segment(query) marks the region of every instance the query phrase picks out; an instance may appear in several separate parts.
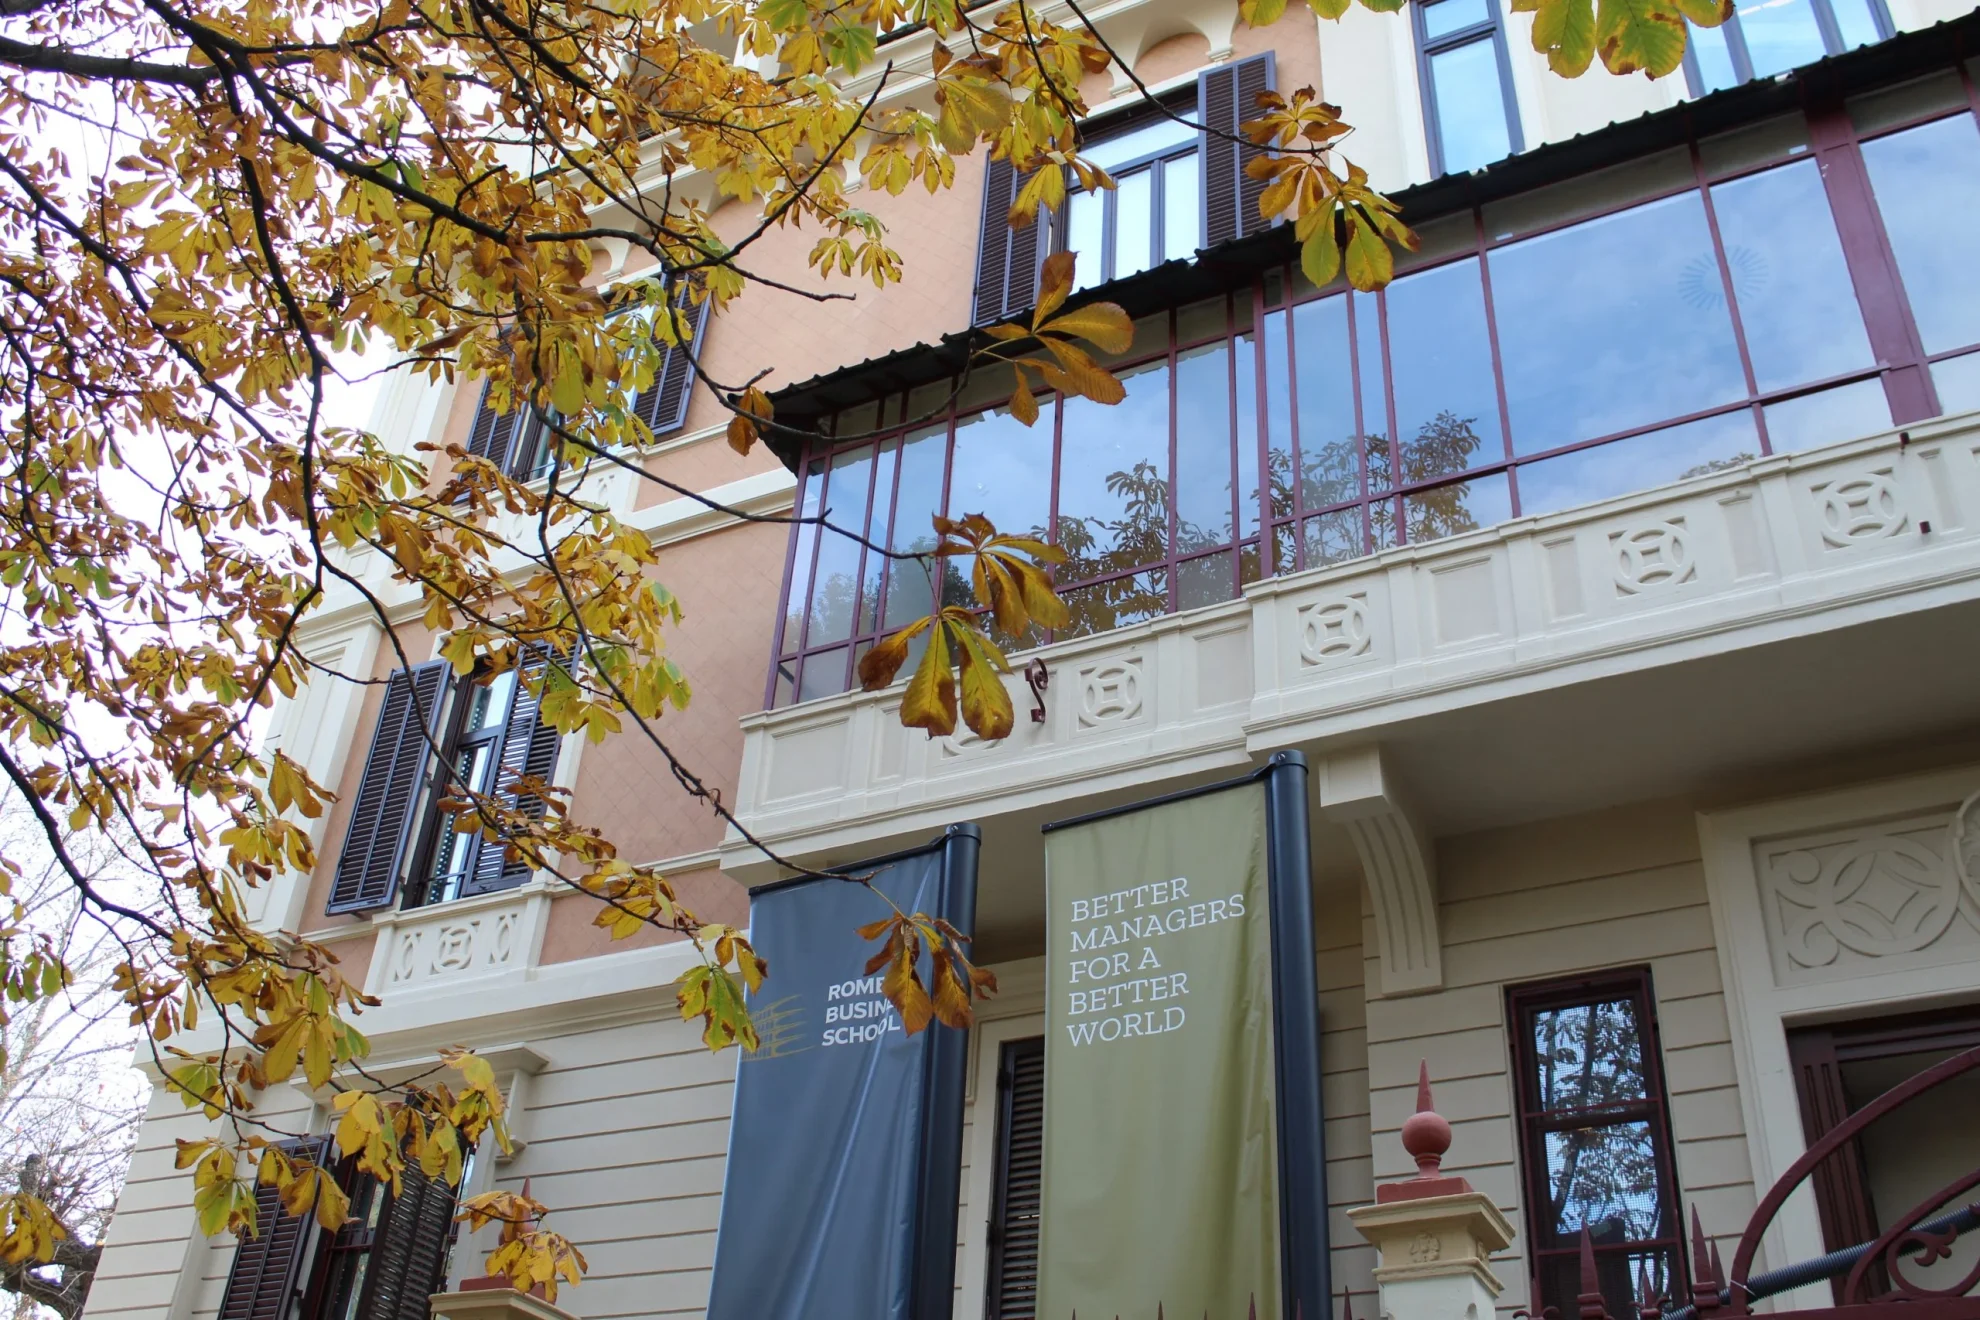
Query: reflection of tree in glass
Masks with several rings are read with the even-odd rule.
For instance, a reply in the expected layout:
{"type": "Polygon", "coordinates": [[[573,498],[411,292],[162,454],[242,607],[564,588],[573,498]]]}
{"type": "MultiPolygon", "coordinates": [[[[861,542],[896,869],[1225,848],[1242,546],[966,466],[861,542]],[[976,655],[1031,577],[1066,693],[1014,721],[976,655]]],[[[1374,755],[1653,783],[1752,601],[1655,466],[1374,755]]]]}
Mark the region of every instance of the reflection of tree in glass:
{"type": "Polygon", "coordinates": [[[1690,468],[1681,473],[1678,480],[1688,480],[1732,468],[1754,461],[1757,456],[1751,453],[1741,452],[1725,458],[1710,460],[1690,468]]]}
{"type": "MultiPolygon", "coordinates": [[[[1169,528],[1169,490],[1167,480],[1153,464],[1143,460],[1128,471],[1115,471],[1105,478],[1106,489],[1121,503],[1120,518],[1060,512],[1057,543],[1067,552],[1067,560],[1054,574],[1060,584],[1071,584],[1160,562],[1166,557],[1169,528]]],[[[1167,611],[1167,583],[1156,584],[1146,575],[1124,576],[1066,595],[1074,617],[1063,631],[1069,635],[1093,634],[1167,611]]],[[[1180,529],[1179,535],[1201,534],[1180,529]]]]}
{"type": "Polygon", "coordinates": [[[1641,1099],[1645,1092],[1641,1038],[1632,1004],[1625,1000],[1546,1011],[1537,1015],[1533,1027],[1542,1109],[1588,1111],[1589,1124],[1547,1134],[1547,1151],[1551,1223],[1563,1237],[1587,1225],[1600,1243],[1659,1237],[1656,1152],[1648,1123],[1638,1120],[1601,1123],[1603,1107],[1641,1099]]]}
{"type": "MultiPolygon", "coordinates": [[[[1461,418],[1447,410],[1440,412],[1396,455],[1386,434],[1374,433],[1366,437],[1368,489],[1372,496],[1398,485],[1411,485],[1471,468],[1482,440],[1475,429],[1476,418],[1461,418]]],[[[1361,473],[1356,440],[1351,436],[1318,445],[1302,443],[1301,495],[1308,510],[1321,509],[1361,499],[1361,473]]],[[[1479,524],[1466,503],[1469,492],[1460,483],[1415,494],[1408,500],[1407,525],[1409,541],[1429,541],[1475,529],[1479,524]]],[[[1268,463],[1273,510],[1291,510],[1288,456],[1274,450],[1268,463]]],[[[1393,501],[1381,503],[1372,510],[1376,547],[1397,543],[1393,501]]],[[[1343,550],[1351,543],[1359,554],[1358,533],[1352,540],[1342,539],[1343,550]]],[[[1321,533],[1331,545],[1332,531],[1323,527],[1321,533]]]]}

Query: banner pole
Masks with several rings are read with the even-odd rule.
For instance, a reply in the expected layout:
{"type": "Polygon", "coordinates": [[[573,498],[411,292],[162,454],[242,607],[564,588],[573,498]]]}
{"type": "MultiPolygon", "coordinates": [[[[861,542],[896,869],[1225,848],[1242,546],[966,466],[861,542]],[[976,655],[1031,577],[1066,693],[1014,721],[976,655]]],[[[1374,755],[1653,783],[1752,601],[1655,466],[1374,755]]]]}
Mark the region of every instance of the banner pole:
{"type": "MultiPolygon", "coordinates": [[[[955,1287],[954,1276],[959,1209],[956,1187],[962,1156],[968,1046],[972,1033],[936,1023],[927,1028],[935,1034],[925,1055],[927,1082],[921,1150],[919,1247],[914,1254],[913,1298],[909,1314],[915,1320],[946,1320],[953,1315],[955,1287]]],[[[964,931],[973,931],[982,832],[973,822],[948,825],[943,841],[941,917],[964,931]]]]}
{"type": "Polygon", "coordinates": [[[1330,1259],[1312,895],[1308,797],[1308,768],[1302,752],[1290,750],[1274,753],[1266,765],[1267,861],[1270,893],[1274,992],[1273,1001],[1280,1173],[1283,1320],[1331,1320],[1330,1259]]]}

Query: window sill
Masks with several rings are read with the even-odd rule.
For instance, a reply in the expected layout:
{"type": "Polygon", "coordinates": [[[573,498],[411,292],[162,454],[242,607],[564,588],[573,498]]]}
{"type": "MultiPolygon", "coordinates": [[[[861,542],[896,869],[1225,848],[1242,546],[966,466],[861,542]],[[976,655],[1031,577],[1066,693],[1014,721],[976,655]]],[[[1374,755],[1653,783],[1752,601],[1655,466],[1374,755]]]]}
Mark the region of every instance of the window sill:
{"type": "Polygon", "coordinates": [[[415,907],[383,910],[368,915],[374,929],[390,929],[398,926],[427,921],[443,914],[449,917],[467,917],[512,903],[518,899],[537,893],[549,893],[553,888],[552,882],[540,876],[533,876],[522,884],[488,893],[415,907]]]}

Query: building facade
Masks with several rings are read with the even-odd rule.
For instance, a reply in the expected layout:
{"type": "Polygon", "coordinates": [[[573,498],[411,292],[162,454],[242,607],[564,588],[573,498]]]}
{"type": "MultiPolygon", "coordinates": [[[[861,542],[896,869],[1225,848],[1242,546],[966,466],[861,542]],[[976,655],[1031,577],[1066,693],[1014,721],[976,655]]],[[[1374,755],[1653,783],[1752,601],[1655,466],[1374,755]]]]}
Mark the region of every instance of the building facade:
{"type": "MultiPolygon", "coordinates": [[[[1046,916],[1041,823],[1218,779],[1295,748],[1311,763],[1317,970],[1334,1287],[1372,1293],[1376,1258],[1346,1215],[1410,1165],[1394,1136],[1414,1109],[1420,1061],[1456,1134],[1447,1166],[1488,1195],[1515,1229],[1498,1306],[1573,1305],[1579,1230],[1589,1224],[1614,1315],[1637,1268],[1681,1285],[1684,1216],[1728,1244],[1807,1144],[1879,1092],[1980,1036],[1980,339],[1980,27],[1961,0],[1761,0],[1695,41],[1682,76],[1553,78],[1503,0],[1451,0],[1246,30],[1228,0],[1112,0],[1091,14],[1131,69],[1092,79],[1089,143],[1120,181],[1039,232],[1003,228],[1011,172],[971,156],[949,192],[871,198],[907,268],[901,285],[824,305],[763,287],[699,329],[702,360],[730,380],[774,362],[779,414],[841,439],[735,457],[720,404],[676,361],[639,404],[659,439],[639,465],[585,473],[583,490],[652,534],[687,619],[674,653],[695,695],[659,732],[777,854],[815,867],[891,853],[968,819],[984,832],[975,949],[1004,985],[971,1031],[956,1316],[1032,1315],[1046,916]],[[926,544],[929,514],[974,512],[1065,545],[1070,623],[1022,655],[1010,738],[928,737],[898,724],[899,691],[854,691],[862,649],[927,609],[937,589],[839,537],[716,513],[680,487],[746,514],[823,510],[896,550],[926,544]],[[1252,223],[1237,151],[1145,107],[1134,80],[1183,118],[1233,123],[1251,91],[1314,85],[1359,126],[1348,147],[1424,238],[1382,294],[1308,286],[1286,231],[1252,223]],[[968,329],[1028,307],[1045,251],[1063,249],[1137,319],[1119,407],[1052,401],[1030,429],[1008,415],[1009,378],[963,370],[968,329]]],[[[454,1043],[482,1050],[507,1086],[516,1150],[475,1160],[468,1189],[529,1184],[591,1264],[559,1304],[583,1320],[701,1314],[707,1305],[737,1055],[708,1053],[672,1002],[689,951],[653,936],[608,942],[593,904],[446,831],[405,728],[412,693],[434,696],[460,774],[546,773],[633,858],[661,861],[702,916],[746,923],[749,890],[786,874],[686,793],[651,743],[549,737],[512,685],[449,695],[414,600],[362,553],[351,567],[406,615],[389,636],[353,596],[312,617],[308,654],[370,686],[320,679],[275,713],[269,739],[340,795],[317,829],[319,874],[256,891],[256,921],[323,941],[384,1005],[363,1015],[378,1076],[414,1076],[454,1043]]],[[[484,1242],[445,1243],[410,1195],[331,1240],[204,1238],[172,1154],[204,1121],[161,1094],[146,1125],[89,1303],[91,1320],[324,1320],[425,1314],[424,1294],[478,1273],[484,1242]]],[[[1774,1265],[1861,1240],[1980,1153],[1972,1075],[1861,1142],[1859,1177],[1790,1201],[1763,1244],[1774,1265]]],[[[395,385],[373,423],[391,445],[457,441],[529,472],[528,426],[483,410],[477,388],[395,385]]],[[[328,1097],[295,1090],[263,1099],[283,1127],[326,1133],[328,1097]]],[[[807,243],[760,247],[762,274],[802,284],[807,243]]],[[[898,66],[928,59],[926,35],[890,42],[898,66]]],[[[600,280],[624,274],[625,252],[598,252],[600,280]]]]}

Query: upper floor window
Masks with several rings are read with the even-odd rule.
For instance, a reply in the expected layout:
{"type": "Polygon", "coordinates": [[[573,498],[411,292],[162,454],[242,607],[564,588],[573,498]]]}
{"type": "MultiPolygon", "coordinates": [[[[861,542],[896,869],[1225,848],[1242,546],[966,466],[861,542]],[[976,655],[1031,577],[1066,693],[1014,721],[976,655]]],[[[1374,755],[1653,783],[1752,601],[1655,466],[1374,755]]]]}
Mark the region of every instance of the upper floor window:
{"type": "MultiPolygon", "coordinates": [[[[847,410],[801,464],[801,505],[900,553],[929,548],[929,514],[983,512],[1003,530],[1050,536],[1069,553],[1056,576],[1073,616],[1055,638],[1077,637],[1232,598],[1249,582],[1709,474],[1755,457],[1823,445],[1980,403],[1980,238],[1967,218],[1980,209],[1980,125],[1958,76],[1871,93],[1814,117],[1787,115],[1445,217],[1417,223],[1425,243],[1381,294],[1313,288],[1289,267],[1221,297],[1143,318],[1131,353],[1113,364],[1128,397],[1116,407],[1052,398],[1030,429],[1007,413],[1008,380],[978,373],[952,402],[949,381],[847,410]],[[1813,133],[1856,166],[1825,170],[1814,158],[1813,133]]],[[[883,635],[927,613],[934,589],[917,566],[806,526],[795,531],[769,701],[809,700],[849,688],[859,655],[883,635]]]]}
{"type": "MultiPolygon", "coordinates": [[[[544,415],[532,407],[516,407],[505,413],[494,408],[489,387],[484,385],[465,447],[469,453],[487,459],[513,479],[526,482],[544,476],[550,469],[553,451],[544,415]]],[[[656,438],[665,436],[684,425],[695,376],[694,366],[708,318],[708,302],[688,305],[693,337],[686,346],[664,346],[651,383],[635,395],[632,411],[656,438]]],[[[641,307],[622,313],[651,323],[652,309],[641,307]]]]}
{"type": "MultiPolygon", "coordinates": [[[[310,1215],[299,1217],[286,1213],[273,1186],[256,1187],[257,1236],[240,1240],[232,1263],[217,1320],[428,1320],[428,1298],[444,1288],[454,1236],[455,1189],[444,1180],[425,1177],[415,1160],[402,1172],[398,1196],[346,1160],[339,1165],[339,1183],[350,1200],[348,1219],[336,1232],[325,1232],[310,1215]]],[[[284,1144],[290,1158],[313,1163],[334,1156],[329,1138],[310,1138],[284,1144]]]]}
{"type": "Polygon", "coordinates": [[[1411,6],[1419,52],[1419,67],[1432,176],[1465,172],[1485,166],[1523,149],[1504,32],[1495,0],[1434,0],[1411,6]]]}
{"type": "Polygon", "coordinates": [[[1579,1240],[1584,1227],[1593,1241],[1598,1279],[1610,1314],[1623,1320],[1635,1315],[1639,1278],[1647,1276],[1656,1294],[1676,1295],[1683,1265],[1674,1160],[1648,970],[1638,969],[1603,978],[1514,988],[1508,995],[1514,1073],[1520,1121],[1524,1196],[1535,1312],[1548,1307],[1569,1315],[1580,1291],[1579,1240]]]}
{"type": "MultiPolygon", "coordinates": [[[[516,670],[462,681],[453,680],[449,662],[437,661],[394,673],[387,681],[327,906],[331,914],[389,907],[404,889],[409,907],[511,888],[529,879],[530,867],[506,857],[504,847],[486,840],[478,828],[456,829],[455,816],[440,809],[440,802],[467,792],[489,795],[526,810],[542,811],[541,799],[518,792],[517,781],[526,775],[547,782],[555,770],[560,734],[539,718],[538,701],[516,670]]],[[[541,672],[543,660],[525,661],[531,672],[541,672]]]]}
{"type": "Polygon", "coordinates": [[[1116,178],[1116,189],[1085,193],[1068,170],[1070,196],[1058,215],[1014,229],[1008,223],[1009,209],[1031,175],[1019,175],[1008,160],[988,162],[971,323],[980,325],[1017,316],[1033,306],[1041,262],[1051,251],[1067,249],[1080,253],[1076,277],[1081,288],[1124,277],[1266,227],[1256,205],[1264,185],[1243,172],[1245,164],[1260,151],[1241,136],[1241,124],[1258,116],[1257,95],[1273,86],[1274,62],[1270,52],[1202,70],[1194,85],[1084,128],[1080,153],[1116,178]]]}
{"type": "Polygon", "coordinates": [[[1687,24],[1688,39],[1684,68],[1691,93],[1695,96],[1755,79],[1770,77],[1829,56],[1889,38],[1895,30],[1883,0],[1736,0],[1735,14],[1719,27],[1707,29],[1687,24]]]}

